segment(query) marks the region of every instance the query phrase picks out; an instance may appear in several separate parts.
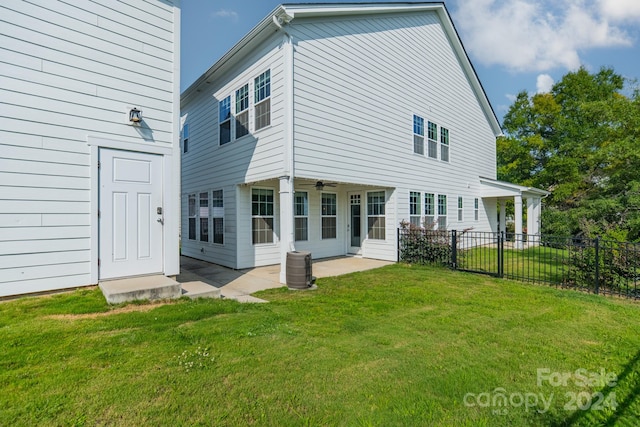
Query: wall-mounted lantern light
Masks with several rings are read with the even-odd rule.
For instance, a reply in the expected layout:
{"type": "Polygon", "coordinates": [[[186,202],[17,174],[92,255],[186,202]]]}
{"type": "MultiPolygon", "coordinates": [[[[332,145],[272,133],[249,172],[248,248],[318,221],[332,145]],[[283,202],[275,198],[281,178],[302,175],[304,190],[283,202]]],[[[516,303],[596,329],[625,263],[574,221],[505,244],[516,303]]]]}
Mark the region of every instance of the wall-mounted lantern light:
{"type": "Polygon", "coordinates": [[[134,107],[129,112],[129,121],[133,123],[138,123],[142,121],[142,111],[134,107]]]}

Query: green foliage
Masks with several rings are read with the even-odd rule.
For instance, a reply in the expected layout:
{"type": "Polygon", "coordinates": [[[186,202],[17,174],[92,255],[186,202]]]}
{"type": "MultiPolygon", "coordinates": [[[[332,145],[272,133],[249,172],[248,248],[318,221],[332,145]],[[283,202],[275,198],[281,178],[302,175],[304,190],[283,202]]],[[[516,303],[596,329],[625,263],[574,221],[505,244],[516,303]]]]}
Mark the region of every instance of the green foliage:
{"type": "Polygon", "coordinates": [[[547,213],[543,213],[543,231],[552,234],[587,235],[594,233],[604,234],[616,230],[627,234],[628,238],[635,241],[640,239],[640,91],[628,89],[635,82],[627,81],[608,67],[593,74],[582,68],[564,76],[552,89],[550,93],[530,95],[525,91],[519,94],[504,119],[505,136],[497,141],[498,177],[504,180],[545,189],[553,193],[544,201],[547,213]]]}
{"type": "Polygon", "coordinates": [[[412,264],[426,264],[449,265],[451,261],[451,238],[446,230],[427,230],[421,227],[417,227],[406,221],[400,222],[400,261],[412,264]]]}

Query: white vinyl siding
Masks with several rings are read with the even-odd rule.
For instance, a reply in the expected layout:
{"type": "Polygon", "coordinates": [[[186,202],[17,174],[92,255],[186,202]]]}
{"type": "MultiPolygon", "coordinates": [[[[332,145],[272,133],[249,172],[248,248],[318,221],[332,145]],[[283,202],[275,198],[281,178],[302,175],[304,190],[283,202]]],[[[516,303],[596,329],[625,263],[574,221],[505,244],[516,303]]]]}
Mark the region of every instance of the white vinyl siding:
{"type": "MultiPolygon", "coordinates": [[[[179,23],[174,21],[174,9],[170,2],[153,1],[137,4],[122,2],[87,2],[7,1],[0,4],[1,27],[0,32],[0,114],[0,220],[0,296],[52,290],[92,284],[97,262],[92,251],[92,222],[98,215],[92,208],[91,178],[97,175],[97,165],[92,163],[88,138],[102,138],[119,143],[161,147],[179,155],[179,136],[174,113],[177,109],[173,102],[178,92],[175,57],[179,50],[177,34],[179,23]],[[143,111],[143,127],[131,126],[128,121],[128,110],[135,106],[143,111]],[[7,231],[19,232],[19,238],[7,231]]],[[[167,211],[165,232],[177,234],[177,223],[173,226],[172,214],[167,211]]],[[[179,196],[167,189],[164,193],[170,201],[179,196]]]]}

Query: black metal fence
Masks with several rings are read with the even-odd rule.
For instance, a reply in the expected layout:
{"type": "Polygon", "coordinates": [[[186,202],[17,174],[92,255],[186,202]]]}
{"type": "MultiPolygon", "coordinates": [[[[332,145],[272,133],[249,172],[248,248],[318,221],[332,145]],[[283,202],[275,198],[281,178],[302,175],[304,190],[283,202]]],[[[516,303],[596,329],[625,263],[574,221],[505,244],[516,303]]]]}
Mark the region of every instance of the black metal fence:
{"type": "Polygon", "coordinates": [[[414,227],[398,229],[398,261],[421,264],[442,265],[458,270],[480,273],[522,281],[547,284],[558,287],[575,289],[600,294],[611,294],[640,300],[640,243],[635,243],[571,237],[486,232],[430,230],[414,227]]]}

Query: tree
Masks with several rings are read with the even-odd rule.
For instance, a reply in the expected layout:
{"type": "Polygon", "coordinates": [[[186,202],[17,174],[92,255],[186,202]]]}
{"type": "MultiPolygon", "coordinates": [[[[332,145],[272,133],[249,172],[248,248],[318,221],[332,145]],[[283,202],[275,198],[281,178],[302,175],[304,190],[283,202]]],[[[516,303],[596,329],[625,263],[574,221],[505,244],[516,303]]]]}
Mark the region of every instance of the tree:
{"type": "Polygon", "coordinates": [[[552,193],[546,200],[543,215],[543,232],[555,234],[612,235],[636,240],[640,239],[640,93],[636,89],[629,97],[623,94],[629,82],[609,68],[604,68],[593,74],[581,68],[565,75],[552,89],[550,93],[530,95],[525,91],[520,93],[504,118],[504,136],[497,141],[499,179],[546,189],[552,193]]]}

